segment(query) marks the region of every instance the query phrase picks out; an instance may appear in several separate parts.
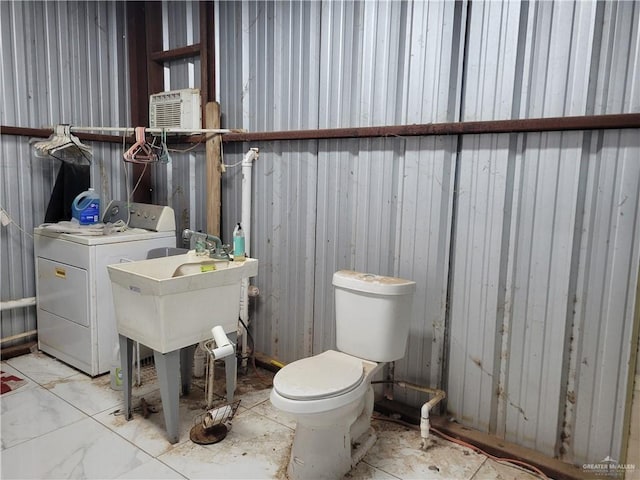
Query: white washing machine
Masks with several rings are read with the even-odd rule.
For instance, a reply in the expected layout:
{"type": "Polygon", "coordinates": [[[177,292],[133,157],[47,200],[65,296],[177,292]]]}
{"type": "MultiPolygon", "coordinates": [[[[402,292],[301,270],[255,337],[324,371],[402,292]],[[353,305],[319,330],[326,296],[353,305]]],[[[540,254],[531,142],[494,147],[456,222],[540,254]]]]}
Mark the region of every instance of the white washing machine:
{"type": "Polygon", "coordinates": [[[113,201],[105,211],[103,222],[114,222],[120,219],[129,220],[129,229],[121,232],[97,236],[89,236],[60,232],[40,227],[34,229],[34,243],[36,274],[38,347],[42,350],[92,376],[98,375],[109,371],[115,347],[118,340],[111,287],[106,265],[146,259],[149,249],[176,247],[175,217],[171,207],[113,201]]]}

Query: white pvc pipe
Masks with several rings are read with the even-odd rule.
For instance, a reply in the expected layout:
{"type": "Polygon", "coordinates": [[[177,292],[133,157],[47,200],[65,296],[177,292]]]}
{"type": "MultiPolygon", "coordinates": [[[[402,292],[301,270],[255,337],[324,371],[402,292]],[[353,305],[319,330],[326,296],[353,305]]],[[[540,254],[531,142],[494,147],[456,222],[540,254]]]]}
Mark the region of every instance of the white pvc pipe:
{"type": "MultiPolygon", "coordinates": [[[[247,257],[250,257],[251,235],[252,192],[252,173],[253,161],[257,159],[259,155],[259,148],[251,148],[245,155],[242,162],[242,189],[241,222],[245,237],[245,252],[247,257]]],[[[241,284],[241,300],[240,317],[244,323],[248,328],[248,301],[249,279],[245,277],[241,284]]],[[[248,352],[248,333],[241,324],[238,328],[243,332],[242,339],[242,367],[246,366],[246,359],[248,352]]]]}
{"type": "Polygon", "coordinates": [[[253,161],[257,159],[259,155],[259,148],[252,148],[246,153],[242,163],[242,199],[241,222],[245,237],[245,249],[246,255],[250,257],[250,249],[251,243],[250,239],[251,229],[252,197],[252,193],[251,189],[252,183],[252,171],[253,161]]]}
{"type": "Polygon", "coordinates": [[[234,347],[226,335],[222,326],[217,326],[212,329],[212,334],[216,347],[211,350],[211,353],[215,359],[220,359],[234,354],[234,347]]]}
{"type": "Polygon", "coordinates": [[[443,399],[447,396],[444,391],[438,389],[434,389],[430,391],[436,395],[433,398],[424,404],[421,409],[421,421],[420,425],[421,433],[421,448],[424,449],[428,448],[429,444],[428,440],[429,438],[430,423],[429,420],[429,413],[432,408],[443,399]]]}
{"type": "Polygon", "coordinates": [[[37,330],[34,329],[29,331],[18,334],[0,339],[0,343],[2,343],[27,337],[33,335],[37,334],[37,330]]]}
{"type": "Polygon", "coordinates": [[[32,306],[36,305],[36,297],[26,297],[21,299],[15,300],[5,301],[0,303],[0,311],[9,310],[19,308],[32,306]]]}
{"type": "Polygon", "coordinates": [[[420,424],[421,436],[421,448],[424,449],[428,448],[429,444],[428,440],[429,436],[430,425],[429,418],[430,410],[442,400],[446,397],[446,393],[442,390],[416,384],[404,381],[392,381],[372,382],[373,383],[389,383],[397,385],[403,388],[406,388],[421,392],[433,394],[434,396],[421,407],[421,420],[420,424]]]}

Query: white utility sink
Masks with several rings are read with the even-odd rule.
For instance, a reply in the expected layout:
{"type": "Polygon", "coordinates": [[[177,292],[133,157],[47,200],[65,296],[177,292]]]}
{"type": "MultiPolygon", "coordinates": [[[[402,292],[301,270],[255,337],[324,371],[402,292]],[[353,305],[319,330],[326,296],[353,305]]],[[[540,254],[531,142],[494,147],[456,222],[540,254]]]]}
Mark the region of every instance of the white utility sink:
{"type": "Polygon", "coordinates": [[[240,303],[241,279],[257,275],[259,260],[248,258],[243,262],[216,260],[196,255],[192,250],[186,254],[107,266],[112,285],[118,333],[143,344],[161,353],[166,353],[211,338],[211,328],[220,324],[228,334],[237,331],[240,303]]]}

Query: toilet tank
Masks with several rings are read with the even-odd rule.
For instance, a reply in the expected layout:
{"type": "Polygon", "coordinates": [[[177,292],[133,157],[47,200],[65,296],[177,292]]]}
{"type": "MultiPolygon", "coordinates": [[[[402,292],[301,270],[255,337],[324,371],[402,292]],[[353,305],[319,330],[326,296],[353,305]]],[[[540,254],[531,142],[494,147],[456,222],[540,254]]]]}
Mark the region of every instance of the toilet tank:
{"type": "Polygon", "coordinates": [[[336,346],[339,351],[364,359],[377,362],[388,362],[402,358],[405,352],[412,312],[413,297],[416,282],[399,278],[382,276],[345,270],[341,270],[333,274],[333,284],[335,288],[336,328],[336,346]]]}

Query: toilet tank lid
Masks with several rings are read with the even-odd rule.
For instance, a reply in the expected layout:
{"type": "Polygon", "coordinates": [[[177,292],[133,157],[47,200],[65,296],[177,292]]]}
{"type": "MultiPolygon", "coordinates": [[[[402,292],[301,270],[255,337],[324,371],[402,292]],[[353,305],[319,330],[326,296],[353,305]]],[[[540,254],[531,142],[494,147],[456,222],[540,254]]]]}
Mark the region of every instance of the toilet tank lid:
{"type": "Polygon", "coordinates": [[[334,286],[361,292],[383,295],[403,295],[413,293],[416,287],[415,281],[394,277],[383,276],[367,273],[362,273],[349,270],[341,270],[334,273],[332,282],[334,286]]]}

